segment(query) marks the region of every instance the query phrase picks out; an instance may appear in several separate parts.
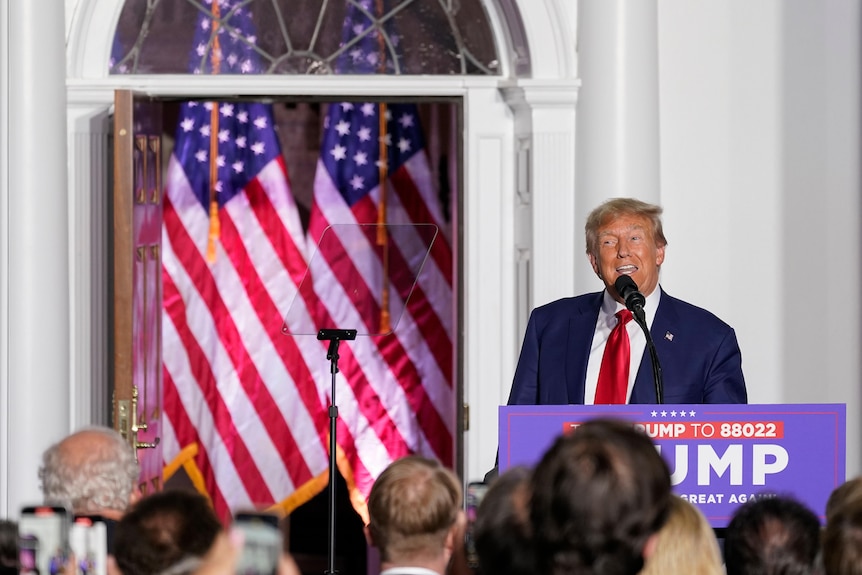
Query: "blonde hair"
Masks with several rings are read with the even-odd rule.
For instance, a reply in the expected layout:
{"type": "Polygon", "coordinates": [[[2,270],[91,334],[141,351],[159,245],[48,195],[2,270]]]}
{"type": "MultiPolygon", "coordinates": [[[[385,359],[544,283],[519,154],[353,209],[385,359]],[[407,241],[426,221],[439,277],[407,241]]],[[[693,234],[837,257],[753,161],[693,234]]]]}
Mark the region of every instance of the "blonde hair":
{"type": "Polygon", "coordinates": [[[369,525],[372,540],[379,550],[383,561],[402,562],[421,557],[432,557],[443,552],[446,537],[456,522],[462,501],[461,483],[452,471],[442,466],[438,461],[415,455],[410,455],[394,461],[382,472],[373,485],[368,499],[369,525]]]}
{"type": "Polygon", "coordinates": [[[650,222],[653,239],[659,248],[666,246],[668,242],[664,234],[661,217],[663,209],[659,205],[650,204],[634,198],[612,198],[602,203],[589,214],[585,226],[586,253],[598,257],[598,234],[601,227],[612,220],[624,216],[636,216],[645,218],[650,222]]]}
{"type": "Polygon", "coordinates": [[[657,534],[657,543],[652,556],[647,559],[641,575],[724,575],[724,570],[717,541],[713,530],[702,513],[692,504],[683,498],[673,496],[670,513],[667,521],[657,534]]]}

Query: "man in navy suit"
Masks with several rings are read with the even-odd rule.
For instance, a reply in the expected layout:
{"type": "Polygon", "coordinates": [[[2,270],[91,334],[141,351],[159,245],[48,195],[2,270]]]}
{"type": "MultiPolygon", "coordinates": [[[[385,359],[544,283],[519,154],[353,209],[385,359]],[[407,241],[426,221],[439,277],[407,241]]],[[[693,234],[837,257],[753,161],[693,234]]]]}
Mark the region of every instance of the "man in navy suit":
{"type": "MultiPolygon", "coordinates": [[[[665,257],[666,240],[662,230],[661,207],[630,198],[614,198],[603,203],[590,214],[585,227],[587,254],[594,271],[607,287],[604,291],[558,300],[534,309],[529,320],[508,404],[594,404],[605,345],[618,320],[615,314],[627,306],[613,285],[620,275],[630,276],[646,299],[644,309],[646,322],[655,345],[663,376],[663,402],[668,404],[747,403],[747,395],[741,364],[741,353],[733,329],[710,312],[672,297],[659,287],[659,271],[665,257]]],[[[651,362],[646,346],[646,337],[635,321],[625,325],[630,341],[630,365],[627,395],[628,403],[657,403],[651,362]]]]}

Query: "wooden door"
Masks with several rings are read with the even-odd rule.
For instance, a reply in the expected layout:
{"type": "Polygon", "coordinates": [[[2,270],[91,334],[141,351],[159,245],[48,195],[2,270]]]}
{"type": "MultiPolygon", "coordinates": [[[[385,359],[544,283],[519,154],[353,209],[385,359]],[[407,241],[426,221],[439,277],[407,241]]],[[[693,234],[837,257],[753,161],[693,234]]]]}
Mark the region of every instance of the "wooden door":
{"type": "Polygon", "coordinates": [[[161,336],[161,237],[162,215],[162,103],[121,89],[115,93],[114,133],[113,248],[113,315],[114,371],[113,426],[134,446],[141,468],[140,487],[144,494],[161,489],[163,461],[160,443],[162,407],[161,336]]]}

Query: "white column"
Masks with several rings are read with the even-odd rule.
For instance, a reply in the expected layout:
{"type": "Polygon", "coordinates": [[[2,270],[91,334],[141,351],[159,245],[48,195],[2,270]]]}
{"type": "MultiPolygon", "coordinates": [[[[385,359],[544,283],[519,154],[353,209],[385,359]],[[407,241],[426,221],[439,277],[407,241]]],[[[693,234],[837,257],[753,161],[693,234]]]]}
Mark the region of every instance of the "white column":
{"type": "MultiPolygon", "coordinates": [[[[610,197],[630,196],[654,203],[659,203],[659,155],[657,0],[580,0],[578,11],[578,67],[583,85],[579,93],[577,140],[577,190],[576,221],[582,230],[587,214],[598,204],[610,197]]],[[[593,291],[601,287],[585,258],[580,258],[576,283],[578,292],[593,291]]],[[[584,244],[581,232],[578,247],[583,254],[584,244]]]]}
{"type": "Polygon", "coordinates": [[[515,113],[516,147],[515,167],[517,182],[515,234],[519,270],[526,270],[526,280],[517,282],[522,291],[518,293],[519,346],[530,308],[575,294],[575,267],[583,252],[578,246],[582,244],[582,225],[572,225],[575,214],[575,113],[578,96],[578,80],[569,79],[556,81],[534,80],[519,80],[516,87],[504,89],[505,99],[515,113]]]}
{"type": "Polygon", "coordinates": [[[2,36],[9,51],[3,82],[8,86],[3,107],[8,113],[6,156],[7,179],[1,184],[6,210],[1,219],[4,263],[3,302],[8,319],[0,336],[5,353],[2,374],[8,395],[0,414],[5,424],[0,428],[6,448],[0,481],[6,490],[0,505],[0,516],[17,516],[21,504],[41,501],[37,472],[43,449],[69,432],[69,259],[66,156],[64,12],[55,0],[10,0],[2,36]]]}
{"type": "Polygon", "coordinates": [[[508,108],[500,100],[496,86],[470,88],[464,100],[464,129],[465,145],[463,215],[462,221],[467,223],[463,230],[463,276],[464,312],[462,357],[464,378],[464,399],[469,409],[469,428],[464,435],[465,480],[482,480],[485,473],[493,468],[497,445],[498,406],[506,403],[516,358],[512,343],[515,339],[514,314],[513,239],[514,172],[511,168],[512,148],[512,121],[508,108]]]}

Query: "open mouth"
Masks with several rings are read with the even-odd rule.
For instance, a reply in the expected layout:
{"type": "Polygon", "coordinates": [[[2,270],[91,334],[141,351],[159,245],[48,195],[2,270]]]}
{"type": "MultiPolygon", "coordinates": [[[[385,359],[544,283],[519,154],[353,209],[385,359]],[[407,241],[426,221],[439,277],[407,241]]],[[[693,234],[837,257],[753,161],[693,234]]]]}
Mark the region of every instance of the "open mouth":
{"type": "Polygon", "coordinates": [[[636,272],[639,269],[635,266],[631,265],[627,265],[616,268],[616,272],[622,275],[630,275],[636,272]]]}

